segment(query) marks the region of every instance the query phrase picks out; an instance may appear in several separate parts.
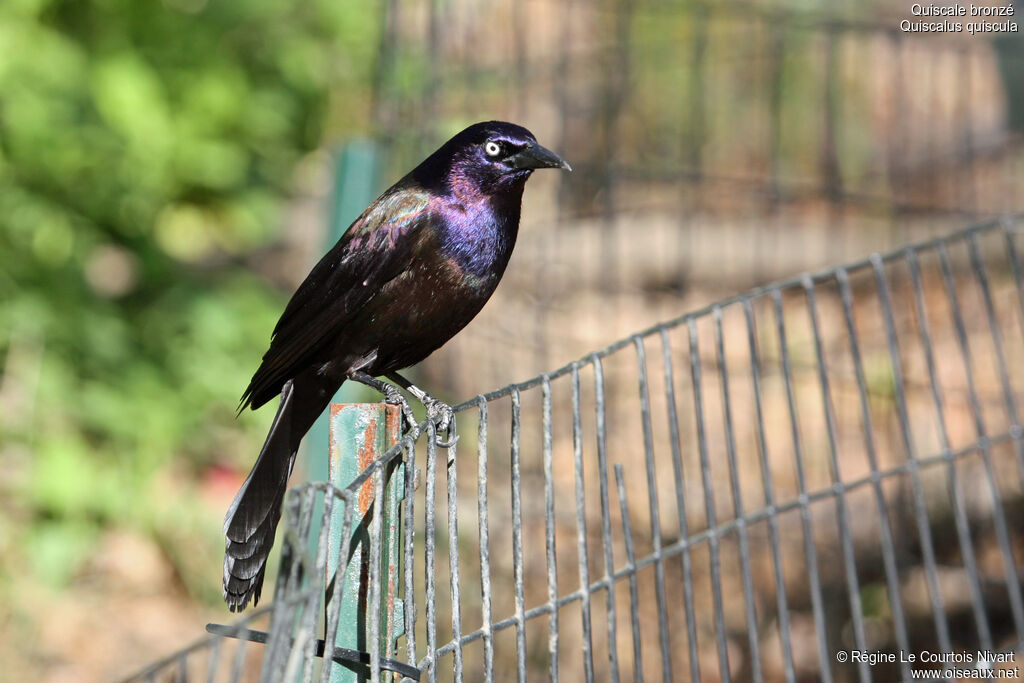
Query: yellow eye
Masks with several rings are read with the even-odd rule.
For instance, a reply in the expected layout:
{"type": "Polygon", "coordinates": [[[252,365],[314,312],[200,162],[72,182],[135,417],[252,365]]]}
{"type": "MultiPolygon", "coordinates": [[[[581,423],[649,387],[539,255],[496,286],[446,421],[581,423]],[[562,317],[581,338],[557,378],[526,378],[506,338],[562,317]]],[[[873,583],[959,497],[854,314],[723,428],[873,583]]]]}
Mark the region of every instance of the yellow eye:
{"type": "Polygon", "coordinates": [[[501,147],[499,143],[494,141],[489,141],[485,143],[484,148],[485,153],[490,157],[497,157],[501,151],[501,147]]]}

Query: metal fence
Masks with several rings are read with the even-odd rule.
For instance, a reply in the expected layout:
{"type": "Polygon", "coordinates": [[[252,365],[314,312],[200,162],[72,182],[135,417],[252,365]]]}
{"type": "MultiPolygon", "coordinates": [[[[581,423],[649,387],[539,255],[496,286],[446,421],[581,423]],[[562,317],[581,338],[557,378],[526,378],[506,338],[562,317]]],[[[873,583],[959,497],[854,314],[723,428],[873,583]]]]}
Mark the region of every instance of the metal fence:
{"type": "MultiPolygon", "coordinates": [[[[636,334],[556,370],[458,405],[458,444],[447,450],[436,447],[429,424],[417,444],[405,439],[343,491],[319,482],[290,491],[282,524],[284,549],[272,604],[237,624],[239,631],[271,618],[266,646],[212,637],[146,670],[132,680],[328,680],[317,654],[318,635],[333,644],[339,616],[323,608],[323,578],[331,574],[328,531],[314,532],[314,508],[346,505],[344,538],[369,545],[366,605],[381,604],[380,505],[360,520],[354,500],[368,484],[379,500],[392,463],[405,461],[401,565],[397,587],[405,606],[395,663],[352,652],[334,652],[339,660],[362,657],[368,678],[379,681],[392,671],[411,679],[499,680],[886,681],[909,679],[911,668],[942,668],[938,663],[840,661],[839,651],[910,653],[1015,652],[1024,653],[1024,432],[1020,415],[1024,378],[1024,275],[1020,257],[1024,218],[986,223],[955,234],[748,292],[636,334]]],[[[367,643],[388,632],[379,609],[366,609],[367,643]]]]}

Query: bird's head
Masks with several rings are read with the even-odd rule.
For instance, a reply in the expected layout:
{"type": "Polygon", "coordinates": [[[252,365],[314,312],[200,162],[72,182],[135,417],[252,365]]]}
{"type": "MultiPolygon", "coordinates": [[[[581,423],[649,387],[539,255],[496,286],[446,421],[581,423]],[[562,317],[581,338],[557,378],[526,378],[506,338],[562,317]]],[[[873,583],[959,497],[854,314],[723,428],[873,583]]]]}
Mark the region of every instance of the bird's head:
{"type": "Polygon", "coordinates": [[[439,181],[455,195],[493,197],[508,193],[520,194],[524,183],[534,170],[544,168],[559,168],[572,171],[570,165],[555,153],[540,145],[530,131],[520,126],[505,122],[491,121],[474,124],[455,135],[414,171],[417,179],[426,184],[433,178],[439,181]]]}

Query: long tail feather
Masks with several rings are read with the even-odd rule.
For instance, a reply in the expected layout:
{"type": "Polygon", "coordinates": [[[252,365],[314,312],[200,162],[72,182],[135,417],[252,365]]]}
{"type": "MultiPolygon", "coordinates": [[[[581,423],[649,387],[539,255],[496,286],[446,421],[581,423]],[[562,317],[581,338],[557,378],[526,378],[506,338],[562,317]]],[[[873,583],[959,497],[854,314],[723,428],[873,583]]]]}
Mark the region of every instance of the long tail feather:
{"type": "Polygon", "coordinates": [[[278,410],[257,461],[227,512],[224,523],[225,555],[223,574],[223,597],[232,611],[243,611],[251,599],[255,606],[260,598],[268,557],[272,547],[288,482],[302,438],[326,407],[341,384],[341,380],[309,371],[300,374],[283,385],[278,410]]]}
{"type": "Polygon", "coordinates": [[[250,600],[256,604],[260,598],[269,554],[273,544],[284,496],[297,451],[298,439],[294,439],[293,420],[293,387],[290,381],[284,386],[278,411],[257,461],[229,508],[224,522],[225,554],[223,573],[223,596],[231,611],[238,612],[244,610],[250,600]]]}

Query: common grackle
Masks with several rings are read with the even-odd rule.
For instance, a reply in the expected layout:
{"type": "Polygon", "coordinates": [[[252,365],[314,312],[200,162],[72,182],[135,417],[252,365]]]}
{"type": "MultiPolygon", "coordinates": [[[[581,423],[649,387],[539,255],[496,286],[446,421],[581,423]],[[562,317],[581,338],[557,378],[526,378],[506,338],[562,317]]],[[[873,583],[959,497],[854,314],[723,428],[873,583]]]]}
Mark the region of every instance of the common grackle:
{"type": "Polygon", "coordinates": [[[257,408],[280,394],[279,408],[257,461],[228,510],[224,525],[226,550],[223,574],[223,597],[232,611],[242,611],[250,600],[258,602],[288,480],[301,439],[345,380],[357,381],[380,390],[389,402],[401,404],[408,420],[412,414],[397,387],[375,378],[386,376],[414,394],[442,425],[450,419],[451,409],[410,384],[396,372],[423,360],[470,322],[493,293],[507,265],[517,236],[524,184],[535,168],[571,168],[562,158],[538,144],[533,134],[518,125],[494,121],[475,124],[456,135],[373,202],[311,271],[291,299],[274,330],[269,347],[242,398],[240,408],[257,408]]]}

